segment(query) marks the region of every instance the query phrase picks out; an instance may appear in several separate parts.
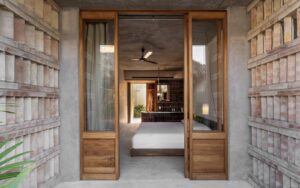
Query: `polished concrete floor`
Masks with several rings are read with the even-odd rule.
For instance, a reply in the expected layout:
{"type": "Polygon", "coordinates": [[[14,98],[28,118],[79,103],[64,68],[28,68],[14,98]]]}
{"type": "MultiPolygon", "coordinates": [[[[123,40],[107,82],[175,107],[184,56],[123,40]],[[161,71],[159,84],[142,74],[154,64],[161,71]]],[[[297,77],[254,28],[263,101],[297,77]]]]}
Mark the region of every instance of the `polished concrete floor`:
{"type": "Polygon", "coordinates": [[[183,187],[198,188],[252,188],[249,184],[243,181],[191,181],[185,178],[184,177],[184,157],[130,157],[129,152],[131,144],[131,139],[138,127],[138,124],[123,124],[121,127],[121,143],[120,147],[121,153],[121,173],[119,181],[88,181],[68,182],[60,184],[55,188],[120,188],[162,188],[179,188],[183,187]]]}

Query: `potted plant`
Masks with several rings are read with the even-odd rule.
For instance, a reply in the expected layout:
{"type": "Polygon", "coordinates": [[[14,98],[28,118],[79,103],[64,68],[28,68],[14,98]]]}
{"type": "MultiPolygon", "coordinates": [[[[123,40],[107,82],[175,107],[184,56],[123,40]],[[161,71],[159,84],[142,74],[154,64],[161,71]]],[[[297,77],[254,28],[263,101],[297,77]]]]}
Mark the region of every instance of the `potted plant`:
{"type": "Polygon", "coordinates": [[[146,110],[145,106],[141,105],[136,105],[134,108],[134,118],[140,118],[141,116],[141,112],[145,111],[146,110]]]}

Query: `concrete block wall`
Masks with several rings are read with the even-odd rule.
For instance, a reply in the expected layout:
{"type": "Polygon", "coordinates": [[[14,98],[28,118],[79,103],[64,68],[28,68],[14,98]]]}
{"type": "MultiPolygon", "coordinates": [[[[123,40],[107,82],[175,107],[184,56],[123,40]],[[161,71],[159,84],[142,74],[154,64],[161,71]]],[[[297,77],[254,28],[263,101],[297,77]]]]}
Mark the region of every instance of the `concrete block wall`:
{"type": "Polygon", "coordinates": [[[58,78],[59,73],[58,50],[59,39],[58,17],[60,9],[52,0],[4,0],[0,2],[0,109],[0,140],[10,140],[9,145],[20,142],[24,142],[22,146],[18,148],[15,154],[27,151],[32,151],[22,159],[31,159],[35,161],[32,172],[23,183],[21,187],[27,188],[42,187],[51,187],[56,180],[60,170],[60,140],[59,142],[60,128],[59,89],[58,78]],[[3,109],[14,113],[3,113],[3,109]],[[43,7],[47,7],[46,15],[43,7]]]}
{"type": "Polygon", "coordinates": [[[248,152],[251,157],[252,163],[252,172],[250,173],[249,180],[254,187],[276,187],[292,188],[300,186],[300,91],[300,33],[299,29],[300,21],[300,0],[259,0],[253,2],[248,6],[248,10],[251,15],[251,28],[248,34],[248,39],[251,46],[251,57],[248,62],[248,67],[251,77],[251,85],[248,93],[251,109],[248,123],[250,127],[251,137],[251,141],[248,148],[248,152]]]}

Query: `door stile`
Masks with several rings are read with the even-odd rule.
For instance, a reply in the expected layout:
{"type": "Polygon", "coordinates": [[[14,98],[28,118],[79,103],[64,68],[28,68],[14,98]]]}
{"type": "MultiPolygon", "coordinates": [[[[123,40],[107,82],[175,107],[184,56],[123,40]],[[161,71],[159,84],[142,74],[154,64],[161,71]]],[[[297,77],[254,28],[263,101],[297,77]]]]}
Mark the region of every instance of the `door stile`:
{"type": "Polygon", "coordinates": [[[190,178],[190,165],[189,167],[190,161],[190,157],[189,153],[190,149],[190,138],[189,129],[190,131],[189,122],[189,108],[188,110],[189,104],[189,99],[188,101],[189,95],[189,90],[188,92],[189,86],[189,77],[188,79],[189,71],[189,65],[188,67],[189,55],[188,56],[189,50],[188,51],[189,41],[188,43],[189,36],[189,18],[188,14],[185,14],[184,17],[184,132],[184,139],[185,137],[184,144],[185,142],[184,149],[185,147],[184,152],[185,152],[184,157],[185,161],[184,168],[185,166],[184,172],[186,178],[190,178]]]}
{"type": "Polygon", "coordinates": [[[191,50],[192,42],[192,17],[190,11],[188,14],[188,56],[188,87],[189,103],[188,101],[189,107],[189,111],[188,115],[189,115],[188,119],[189,135],[189,177],[191,180],[192,176],[192,161],[191,157],[193,156],[192,140],[193,126],[192,128],[193,112],[193,105],[192,107],[193,101],[193,94],[192,90],[193,85],[192,64],[192,48],[191,50]]]}
{"type": "Polygon", "coordinates": [[[119,60],[118,56],[119,52],[119,21],[118,14],[117,12],[113,13],[115,14],[114,22],[115,28],[114,34],[115,38],[115,62],[115,97],[114,95],[115,103],[115,125],[116,141],[115,145],[116,157],[115,163],[116,173],[116,179],[118,179],[120,175],[120,151],[119,144],[120,146],[119,127],[119,60]]]}

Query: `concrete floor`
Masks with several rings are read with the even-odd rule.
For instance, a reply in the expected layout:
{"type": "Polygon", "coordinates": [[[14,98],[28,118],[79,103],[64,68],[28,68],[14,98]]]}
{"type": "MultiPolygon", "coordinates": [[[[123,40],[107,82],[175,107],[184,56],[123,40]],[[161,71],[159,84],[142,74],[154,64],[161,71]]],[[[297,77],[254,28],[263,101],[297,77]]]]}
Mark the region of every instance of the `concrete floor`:
{"type": "Polygon", "coordinates": [[[143,188],[161,188],[159,187],[168,188],[186,187],[195,188],[252,188],[247,182],[241,181],[191,181],[185,178],[183,173],[184,169],[184,157],[130,157],[129,153],[129,149],[131,145],[131,138],[138,127],[138,124],[130,124],[128,125],[121,125],[121,175],[119,181],[88,181],[68,182],[60,184],[55,188],[102,188],[100,187],[109,188],[139,188],[143,185],[143,188]]]}

